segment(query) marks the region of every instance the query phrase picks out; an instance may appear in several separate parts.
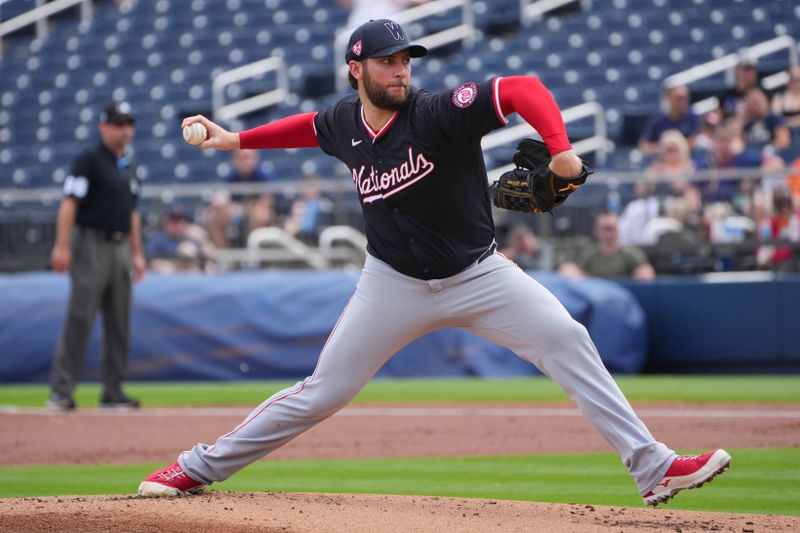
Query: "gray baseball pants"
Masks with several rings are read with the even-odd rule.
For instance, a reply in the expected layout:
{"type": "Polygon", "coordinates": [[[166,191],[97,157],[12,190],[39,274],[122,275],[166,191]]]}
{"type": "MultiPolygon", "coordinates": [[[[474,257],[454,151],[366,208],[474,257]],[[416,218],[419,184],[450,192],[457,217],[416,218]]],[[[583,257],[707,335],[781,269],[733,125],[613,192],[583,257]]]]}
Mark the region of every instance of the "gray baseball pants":
{"type": "Polygon", "coordinates": [[[342,409],[358,393],[389,358],[412,340],[434,330],[447,327],[461,328],[507,348],[534,365],[558,383],[610,445],[617,450],[636,483],[640,494],[645,494],[662,478],[676,454],[654,438],[636,414],[604,366],[585,328],[574,320],[551,293],[501,254],[495,254],[449,278],[426,281],[404,276],[376,258],[368,256],[355,292],[339,319],[322,351],[314,374],[293,386],[274,394],[249,414],[238,426],[211,445],[199,444],[179,456],[179,464],[193,479],[207,484],[225,479],[342,409]]]}
{"type": "Polygon", "coordinates": [[[70,269],[71,287],[67,310],[62,332],[51,370],[50,384],[52,392],[67,397],[71,396],[80,378],[92,329],[97,312],[101,311],[103,324],[102,377],[103,391],[113,396],[120,392],[126,369],[129,349],[129,320],[131,300],[131,257],[130,248],[126,238],[116,241],[110,240],[100,232],[87,227],[76,226],[71,236],[71,247],[72,261],[70,269]]]}

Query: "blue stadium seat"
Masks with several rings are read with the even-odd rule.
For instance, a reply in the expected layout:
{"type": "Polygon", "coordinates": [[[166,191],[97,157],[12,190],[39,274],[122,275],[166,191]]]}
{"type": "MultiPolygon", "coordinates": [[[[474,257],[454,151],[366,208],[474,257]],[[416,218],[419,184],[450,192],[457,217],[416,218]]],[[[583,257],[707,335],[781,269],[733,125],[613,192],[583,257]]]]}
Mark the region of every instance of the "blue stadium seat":
{"type": "MultiPolygon", "coordinates": [[[[53,176],[69,162],[71,151],[60,145],[80,146],[96,138],[97,109],[113,95],[123,95],[135,105],[140,118],[136,144],[138,158],[146,164],[150,181],[170,182],[197,168],[216,180],[216,167],[225,161],[224,155],[199,156],[180,141],[177,125],[184,114],[211,111],[210,86],[213,74],[266,56],[275,51],[284,56],[291,67],[290,86],[299,96],[292,102],[241,119],[248,127],[291,113],[323,107],[342,96],[334,94],[332,46],[335,30],[344,25],[348,14],[335,0],[196,0],[137,2],[122,13],[112,1],[96,2],[93,21],[81,25],[73,12],[54,20],[49,38],[38,42],[29,31],[6,40],[0,79],[0,138],[7,135],[0,150],[0,186],[53,183],[53,176]],[[3,133],[12,123],[13,135],[3,133]]],[[[483,80],[492,75],[535,73],[541,76],[563,107],[577,104],[589,97],[603,104],[613,119],[610,128],[619,128],[626,110],[658,106],[661,79],[671,73],[780,34],[800,35],[800,10],[789,2],[730,2],[723,6],[710,0],[627,0],[625,9],[597,1],[585,12],[569,8],[519,31],[517,0],[477,1],[473,3],[484,36],[469,53],[450,55],[461,46],[435,52],[415,69],[415,84],[438,92],[464,80],[483,80]]],[[[412,25],[413,32],[447,28],[459,18],[457,8],[412,25]]],[[[243,82],[229,90],[242,95],[254,94],[274,86],[269,79],[243,82]]],[[[786,53],[762,58],[762,69],[778,70],[786,67],[786,53]]],[[[7,19],[28,3],[23,0],[9,0],[0,7],[0,19],[7,19]]],[[[277,152],[269,156],[278,168],[296,166],[296,154],[277,152]]],[[[332,172],[328,157],[302,155],[324,173],[332,172]]],[[[722,76],[692,85],[698,91],[722,87],[722,76]]],[[[579,125],[570,129],[583,136],[587,129],[579,125]]]]}

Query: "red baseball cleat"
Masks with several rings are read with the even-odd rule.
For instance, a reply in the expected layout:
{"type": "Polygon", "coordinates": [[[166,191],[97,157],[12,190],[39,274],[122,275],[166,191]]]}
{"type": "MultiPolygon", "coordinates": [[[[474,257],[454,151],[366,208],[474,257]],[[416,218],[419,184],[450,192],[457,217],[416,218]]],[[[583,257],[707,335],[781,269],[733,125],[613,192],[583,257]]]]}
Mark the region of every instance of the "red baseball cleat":
{"type": "Polygon", "coordinates": [[[138,489],[138,495],[142,497],[172,497],[179,496],[190,493],[198,493],[203,491],[206,485],[195,480],[188,476],[182,469],[178,462],[176,462],[169,466],[151,473],[140,485],[138,489]]]}
{"type": "Polygon", "coordinates": [[[672,463],[665,475],[653,489],[643,497],[645,504],[654,506],[667,501],[673,497],[681,490],[699,487],[708,482],[729,467],[731,459],[730,455],[721,449],[695,456],[678,456],[672,463]]]}

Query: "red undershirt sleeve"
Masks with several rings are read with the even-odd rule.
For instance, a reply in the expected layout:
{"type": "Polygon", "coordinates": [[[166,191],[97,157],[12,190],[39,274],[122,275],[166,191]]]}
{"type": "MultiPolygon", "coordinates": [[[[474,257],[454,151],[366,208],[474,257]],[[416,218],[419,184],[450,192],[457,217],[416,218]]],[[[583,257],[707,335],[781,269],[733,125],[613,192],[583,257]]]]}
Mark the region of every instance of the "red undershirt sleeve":
{"type": "Polygon", "coordinates": [[[568,150],[572,148],[566,132],[560,109],[549,91],[537,77],[527,76],[512,76],[500,78],[498,85],[500,110],[505,116],[515,111],[540,134],[552,155],[568,150]]]}
{"type": "Polygon", "coordinates": [[[256,127],[239,133],[240,145],[242,149],[301,148],[319,146],[314,125],[314,118],[316,111],[289,116],[272,123],[256,127]]]}

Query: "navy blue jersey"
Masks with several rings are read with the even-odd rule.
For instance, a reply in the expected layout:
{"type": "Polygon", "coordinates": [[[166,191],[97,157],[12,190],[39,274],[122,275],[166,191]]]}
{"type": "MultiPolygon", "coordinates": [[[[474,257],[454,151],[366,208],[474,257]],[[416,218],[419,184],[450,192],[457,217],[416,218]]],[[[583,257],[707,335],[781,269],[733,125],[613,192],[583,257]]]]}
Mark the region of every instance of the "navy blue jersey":
{"type": "Polygon", "coordinates": [[[120,231],[127,234],[131,229],[131,215],[138,201],[140,186],[136,166],[126,157],[117,157],[102,143],[94,148],[84,151],[72,161],[71,174],[64,180],[63,195],[79,199],[76,224],[106,231],[120,231]]]}
{"type": "Polygon", "coordinates": [[[504,125],[505,121],[494,98],[493,85],[497,79],[478,84],[466,82],[450,93],[433,94],[423,90],[412,89],[406,105],[379,131],[373,131],[366,122],[358,96],[351,95],[320,111],[314,121],[318,142],[323,151],[345,163],[350,170],[361,202],[370,254],[384,261],[403,274],[420,279],[442,278],[456,274],[477,260],[493,243],[494,231],[486,172],[480,142],[485,134],[504,125]]]}

